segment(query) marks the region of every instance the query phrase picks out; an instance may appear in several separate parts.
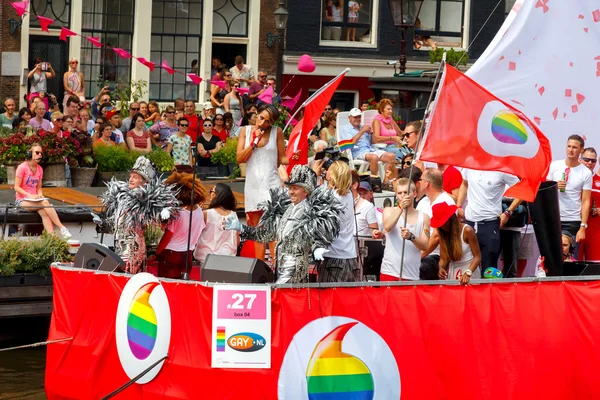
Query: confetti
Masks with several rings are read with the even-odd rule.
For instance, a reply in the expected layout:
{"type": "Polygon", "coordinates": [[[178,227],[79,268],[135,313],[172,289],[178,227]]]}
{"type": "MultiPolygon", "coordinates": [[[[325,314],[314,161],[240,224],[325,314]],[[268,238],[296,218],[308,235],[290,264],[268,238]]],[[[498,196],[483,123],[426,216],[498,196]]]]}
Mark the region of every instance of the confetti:
{"type": "Polygon", "coordinates": [[[518,54],[519,55],[523,54],[522,53],[519,49],[518,54]]]}
{"type": "Polygon", "coordinates": [[[586,135],[583,135],[584,142],[585,141],[587,141],[587,139],[586,135]]]}
{"type": "Polygon", "coordinates": [[[580,14],[578,16],[579,19],[584,19],[584,15],[580,14]]]}
{"type": "Polygon", "coordinates": [[[542,8],[544,14],[548,12],[549,11],[549,7],[546,4],[548,0],[538,0],[535,6],[535,8],[542,8]]]}
{"type": "Polygon", "coordinates": [[[563,113],[563,119],[566,118],[567,114],[568,113],[563,113]]]}
{"type": "Polygon", "coordinates": [[[589,29],[586,27],[582,29],[587,33],[588,33],[589,29]]]}
{"type": "Polygon", "coordinates": [[[574,63],[572,62],[569,63],[571,68],[572,66],[573,68],[574,63]]]}
{"type": "Polygon", "coordinates": [[[556,120],[558,115],[558,106],[552,113],[552,114],[554,118],[554,120],[556,120]]]}
{"type": "Polygon", "coordinates": [[[533,118],[535,123],[538,125],[542,124],[541,123],[541,119],[539,117],[535,117],[533,118]]]}
{"type": "Polygon", "coordinates": [[[510,63],[509,61],[509,65],[508,68],[511,72],[512,71],[516,70],[516,63],[511,61],[510,63]]]}
{"type": "Polygon", "coordinates": [[[542,95],[543,95],[545,91],[545,87],[543,86],[541,86],[538,90],[539,94],[542,95]]]}
{"type": "Polygon", "coordinates": [[[576,96],[577,102],[580,106],[582,104],[585,99],[585,96],[583,94],[579,94],[579,92],[576,96]]]}
{"type": "Polygon", "coordinates": [[[597,9],[592,12],[592,16],[595,23],[600,22],[600,10],[598,9],[597,9]]]}
{"type": "Polygon", "coordinates": [[[577,105],[573,105],[571,108],[572,113],[577,113],[578,111],[578,107],[577,105]]]}
{"type": "Polygon", "coordinates": [[[565,97],[571,97],[572,95],[572,89],[565,89],[565,97]]]}
{"type": "Polygon", "coordinates": [[[501,61],[506,57],[502,56],[501,56],[499,60],[500,61],[501,61]]]}
{"type": "Polygon", "coordinates": [[[600,60],[600,56],[598,56],[593,59],[597,60],[600,60]]]}

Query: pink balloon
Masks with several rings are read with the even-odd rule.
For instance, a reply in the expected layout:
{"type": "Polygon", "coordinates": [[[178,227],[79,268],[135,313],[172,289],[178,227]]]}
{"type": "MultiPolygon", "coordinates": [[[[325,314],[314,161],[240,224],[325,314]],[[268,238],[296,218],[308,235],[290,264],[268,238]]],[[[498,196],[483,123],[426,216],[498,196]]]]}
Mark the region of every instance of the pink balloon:
{"type": "Polygon", "coordinates": [[[298,62],[298,70],[302,72],[309,73],[314,72],[316,68],[316,66],[312,59],[308,54],[303,54],[300,58],[298,62]]]}

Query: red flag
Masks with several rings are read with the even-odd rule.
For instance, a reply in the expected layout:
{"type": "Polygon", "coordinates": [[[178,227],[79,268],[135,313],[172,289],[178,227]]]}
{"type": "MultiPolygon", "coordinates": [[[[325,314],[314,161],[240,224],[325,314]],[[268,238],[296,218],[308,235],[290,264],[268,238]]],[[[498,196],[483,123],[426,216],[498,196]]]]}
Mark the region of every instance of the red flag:
{"type": "Polygon", "coordinates": [[[28,5],[29,7],[29,1],[27,0],[25,1],[24,1],[9,3],[15,10],[20,18],[21,17],[26,13],[27,9],[28,5]]]}
{"type": "Polygon", "coordinates": [[[321,116],[325,107],[330,101],[340,83],[349,69],[347,69],[325,85],[303,103],[304,109],[304,118],[296,125],[291,133],[286,153],[289,162],[288,169],[288,175],[295,164],[308,164],[308,135],[316,124],[321,116]],[[299,158],[295,159],[292,156],[300,150],[299,158]]]}
{"type": "Polygon", "coordinates": [[[66,41],[67,41],[67,37],[73,36],[77,36],[77,33],[66,28],[62,27],[61,30],[59,37],[59,40],[66,41]]]}
{"type": "Polygon", "coordinates": [[[102,47],[102,43],[100,41],[100,37],[85,37],[86,39],[96,47],[100,48],[102,47]]]}
{"type": "Polygon", "coordinates": [[[197,85],[201,83],[202,82],[202,78],[198,76],[197,75],[192,73],[188,73],[187,76],[191,81],[194,85],[197,85]]]}
{"type": "Polygon", "coordinates": [[[46,32],[50,32],[49,31],[48,27],[55,21],[53,19],[41,16],[38,15],[37,17],[39,21],[41,30],[46,32]]]}
{"type": "Polygon", "coordinates": [[[521,181],[507,191],[506,195],[528,201],[533,201],[541,182],[545,180],[552,159],[550,145],[548,140],[534,123],[518,110],[507,103],[499,99],[477,83],[454,68],[446,64],[433,112],[428,122],[423,144],[418,156],[419,160],[430,161],[479,170],[503,172],[517,176],[521,181]]]}

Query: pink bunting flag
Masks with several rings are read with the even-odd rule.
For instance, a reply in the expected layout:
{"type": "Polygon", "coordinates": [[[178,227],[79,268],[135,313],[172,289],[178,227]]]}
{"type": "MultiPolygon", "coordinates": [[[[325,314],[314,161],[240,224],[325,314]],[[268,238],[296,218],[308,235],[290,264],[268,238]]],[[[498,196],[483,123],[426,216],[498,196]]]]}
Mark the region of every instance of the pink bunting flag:
{"type": "Polygon", "coordinates": [[[240,87],[239,89],[238,87],[238,92],[242,95],[248,94],[249,92],[249,88],[240,87]]]}
{"type": "Polygon", "coordinates": [[[195,85],[197,85],[201,83],[202,82],[202,78],[201,78],[195,74],[191,73],[188,73],[187,76],[192,82],[195,85]]]}
{"type": "Polygon", "coordinates": [[[58,39],[66,42],[67,41],[67,37],[76,36],[77,36],[77,33],[66,28],[62,27],[61,30],[61,32],[58,39]]]}
{"type": "Polygon", "coordinates": [[[25,13],[26,12],[29,5],[29,1],[27,0],[23,1],[10,3],[17,13],[19,17],[22,17],[25,13]]]}
{"type": "Polygon", "coordinates": [[[303,90],[299,90],[299,91],[295,97],[293,98],[288,97],[284,99],[282,99],[281,104],[281,105],[286,107],[291,110],[293,110],[298,102],[300,98],[302,91],[303,90]]]}
{"type": "Polygon", "coordinates": [[[100,37],[86,37],[86,39],[90,42],[96,47],[100,48],[102,47],[102,43],[100,41],[100,37]]]}
{"type": "Polygon", "coordinates": [[[132,58],[132,56],[130,53],[123,49],[119,48],[113,48],[113,51],[118,54],[121,58],[126,59],[132,58]]]}
{"type": "Polygon", "coordinates": [[[49,31],[48,27],[55,21],[53,19],[41,16],[38,15],[37,18],[39,21],[41,30],[46,32],[50,32],[49,31]]]}
{"type": "Polygon", "coordinates": [[[161,68],[165,70],[170,74],[172,75],[175,71],[174,69],[169,66],[166,60],[163,60],[162,65],[161,63],[161,68]]]}
{"type": "Polygon", "coordinates": [[[258,99],[267,104],[272,104],[272,100],[274,92],[273,88],[274,87],[270,85],[265,91],[258,96],[258,99]]]}
{"type": "Polygon", "coordinates": [[[219,87],[224,90],[226,90],[226,82],[224,81],[211,81],[211,84],[219,87]]]}
{"type": "MultiPolygon", "coordinates": [[[[291,118],[290,126],[291,124],[291,126],[295,126],[299,123],[298,122],[295,118],[291,118]]],[[[290,119],[291,116],[289,114],[286,118],[286,119],[285,123],[287,124],[290,119]]]]}
{"type": "Polygon", "coordinates": [[[143,65],[149,68],[151,72],[154,71],[155,65],[155,63],[147,60],[146,59],[142,57],[138,57],[137,60],[143,65]]]}

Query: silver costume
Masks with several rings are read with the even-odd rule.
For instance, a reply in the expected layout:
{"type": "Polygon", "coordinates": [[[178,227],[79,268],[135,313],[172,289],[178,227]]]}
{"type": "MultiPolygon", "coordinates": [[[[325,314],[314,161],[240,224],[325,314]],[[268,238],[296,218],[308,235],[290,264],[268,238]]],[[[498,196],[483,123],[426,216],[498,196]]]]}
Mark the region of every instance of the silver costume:
{"type": "MultiPolygon", "coordinates": [[[[283,188],[270,188],[270,195],[271,199],[258,205],[264,212],[257,227],[242,226],[241,236],[242,240],[247,239],[265,243],[277,240],[275,260],[278,284],[307,282],[309,259],[316,248],[326,248],[337,237],[340,227],[340,216],[344,212],[343,207],[330,190],[322,186],[316,189],[304,200],[295,205],[291,202],[287,190],[283,188]]],[[[298,184],[294,179],[294,171],[288,184],[298,184]]]]}

